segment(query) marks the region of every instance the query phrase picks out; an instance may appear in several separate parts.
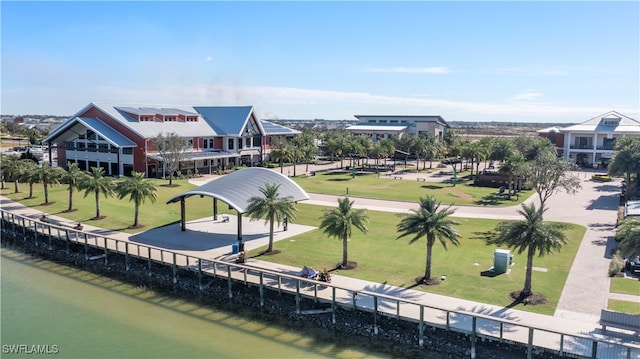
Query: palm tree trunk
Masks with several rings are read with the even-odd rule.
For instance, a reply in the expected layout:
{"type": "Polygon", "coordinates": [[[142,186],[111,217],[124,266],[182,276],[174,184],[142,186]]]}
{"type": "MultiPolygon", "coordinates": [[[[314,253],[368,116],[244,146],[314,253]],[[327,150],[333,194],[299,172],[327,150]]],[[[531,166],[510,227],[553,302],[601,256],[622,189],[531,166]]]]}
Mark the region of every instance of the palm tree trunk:
{"type": "Polygon", "coordinates": [[[343,254],[342,267],[346,267],[348,263],[348,238],[346,234],[344,234],[343,237],[343,254]]]}
{"type": "Polygon", "coordinates": [[[33,196],[33,183],[29,183],[29,194],[28,198],[32,198],[33,196]]]}
{"type": "Polygon", "coordinates": [[[133,227],[137,227],[138,226],[139,212],[139,202],[137,201],[135,201],[134,208],[134,222],[133,227]]]}
{"type": "Polygon", "coordinates": [[[424,279],[425,282],[431,279],[431,272],[432,254],[432,250],[433,244],[431,241],[427,240],[427,246],[426,265],[424,279]]]}
{"type": "Polygon", "coordinates": [[[532,273],[533,261],[535,250],[533,246],[529,246],[527,254],[527,265],[525,275],[525,280],[524,287],[521,293],[522,297],[530,296],[532,293],[532,273]]]}
{"type": "Polygon", "coordinates": [[[279,162],[280,164],[280,169],[282,175],[283,173],[283,161],[281,158],[279,162]]]}
{"type": "Polygon", "coordinates": [[[69,212],[72,211],[73,207],[73,187],[69,188],[69,205],[68,210],[69,212]]]}
{"type": "Polygon", "coordinates": [[[273,243],[274,223],[274,217],[272,214],[269,219],[270,223],[269,238],[269,243],[268,248],[266,252],[269,253],[273,251],[273,243]]]}
{"type": "Polygon", "coordinates": [[[44,190],[45,204],[47,204],[49,203],[48,192],[48,184],[47,182],[43,182],[44,190]]]}
{"type": "Polygon", "coordinates": [[[99,191],[95,191],[96,210],[96,218],[97,220],[100,216],[100,206],[99,195],[99,191]]]}
{"type": "Polygon", "coordinates": [[[16,179],[14,182],[14,191],[15,193],[19,193],[19,181],[16,179]]]}

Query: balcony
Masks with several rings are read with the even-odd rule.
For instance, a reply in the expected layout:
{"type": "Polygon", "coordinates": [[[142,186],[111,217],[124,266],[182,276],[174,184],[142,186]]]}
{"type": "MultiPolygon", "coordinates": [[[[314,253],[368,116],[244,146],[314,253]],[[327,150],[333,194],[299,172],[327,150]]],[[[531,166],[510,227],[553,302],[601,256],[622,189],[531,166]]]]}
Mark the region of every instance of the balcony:
{"type": "Polygon", "coordinates": [[[588,145],[590,144],[585,145],[582,144],[578,145],[570,145],[570,149],[576,149],[591,150],[593,149],[593,145],[588,145]]]}

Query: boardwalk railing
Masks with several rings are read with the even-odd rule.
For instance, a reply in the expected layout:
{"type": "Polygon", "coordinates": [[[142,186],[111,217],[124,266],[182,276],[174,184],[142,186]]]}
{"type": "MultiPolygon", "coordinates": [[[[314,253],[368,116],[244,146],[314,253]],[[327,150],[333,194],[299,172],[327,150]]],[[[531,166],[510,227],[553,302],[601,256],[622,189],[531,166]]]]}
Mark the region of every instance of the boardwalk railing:
{"type": "Polygon", "coordinates": [[[237,282],[258,287],[260,305],[264,305],[265,289],[291,294],[295,298],[296,310],[299,314],[302,297],[318,302],[331,304],[332,322],[337,323],[336,311],[337,307],[371,313],[374,335],[379,333],[379,316],[390,317],[409,322],[417,323],[419,346],[424,346],[425,330],[430,327],[463,333],[471,337],[471,358],[475,357],[475,343],[478,338],[510,343],[521,343],[527,346],[527,358],[533,358],[534,350],[541,349],[557,353],[564,356],[583,358],[622,359],[640,358],[640,346],[624,340],[601,336],[565,332],[529,325],[512,319],[441,308],[424,304],[410,298],[366,290],[356,290],[330,283],[326,283],[300,277],[294,273],[286,273],[259,268],[233,262],[197,257],[157,247],[111,238],[60,224],[48,223],[41,220],[19,215],[0,209],[3,233],[16,235],[25,241],[44,237],[43,244],[53,251],[53,243],[61,241],[68,251],[71,244],[83,246],[85,259],[102,260],[108,265],[110,256],[116,254],[124,257],[127,271],[133,258],[145,261],[151,271],[154,263],[172,269],[174,284],[179,280],[179,271],[194,272],[197,276],[199,289],[206,288],[207,277],[222,279],[228,281],[228,297],[233,298],[232,284],[237,282]]]}

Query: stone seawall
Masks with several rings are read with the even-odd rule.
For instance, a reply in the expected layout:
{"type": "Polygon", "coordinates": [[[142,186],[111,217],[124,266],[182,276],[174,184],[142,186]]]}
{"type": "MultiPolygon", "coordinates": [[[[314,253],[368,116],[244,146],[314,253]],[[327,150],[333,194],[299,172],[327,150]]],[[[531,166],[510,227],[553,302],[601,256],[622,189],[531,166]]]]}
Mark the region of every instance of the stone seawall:
{"type": "MultiPolygon", "coordinates": [[[[178,269],[177,283],[174,283],[174,273],[171,267],[153,263],[150,270],[147,260],[130,259],[128,270],[124,255],[109,253],[107,264],[101,256],[105,252],[91,248],[88,258],[95,256],[99,259],[90,260],[85,256],[83,244],[70,243],[68,249],[65,242],[54,240],[50,249],[47,237],[40,235],[36,239],[33,231],[27,231],[27,238],[23,237],[22,232],[14,233],[4,227],[1,240],[2,246],[33,256],[77,268],[166,295],[190,301],[197,304],[210,306],[256,320],[275,323],[284,328],[308,332],[317,340],[333,343],[346,343],[359,345],[376,351],[388,353],[391,357],[414,358],[470,358],[471,337],[463,334],[436,328],[425,331],[425,346],[422,350],[418,345],[418,324],[384,316],[378,316],[379,333],[374,335],[373,314],[360,311],[338,308],[336,312],[336,324],[332,324],[332,313],[307,315],[297,314],[295,296],[266,289],[264,296],[264,306],[260,305],[258,286],[233,281],[231,288],[233,298],[229,298],[229,285],[226,278],[203,277],[202,284],[206,288],[199,290],[199,279],[196,273],[178,269]]],[[[518,343],[501,343],[478,338],[476,344],[476,358],[526,358],[526,347],[518,343]]],[[[316,303],[312,299],[301,298],[300,311],[330,308],[330,304],[316,303]]],[[[561,356],[541,351],[535,353],[535,358],[554,359],[561,356]]]]}

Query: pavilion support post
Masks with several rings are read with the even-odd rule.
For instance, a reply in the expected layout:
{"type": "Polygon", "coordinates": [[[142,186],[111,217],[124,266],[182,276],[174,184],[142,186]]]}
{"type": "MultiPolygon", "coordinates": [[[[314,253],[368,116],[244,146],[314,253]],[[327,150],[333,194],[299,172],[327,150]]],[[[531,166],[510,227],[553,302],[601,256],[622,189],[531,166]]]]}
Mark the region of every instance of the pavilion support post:
{"type": "Polygon", "coordinates": [[[242,244],[242,214],[238,212],[237,217],[237,237],[239,245],[241,242],[242,244]]]}
{"type": "Polygon", "coordinates": [[[214,198],[213,201],[213,217],[214,221],[217,220],[218,208],[218,203],[217,198],[214,198]]]}
{"type": "Polygon", "coordinates": [[[185,205],[185,199],[183,196],[180,201],[181,213],[181,231],[186,231],[186,224],[185,205]]]}

